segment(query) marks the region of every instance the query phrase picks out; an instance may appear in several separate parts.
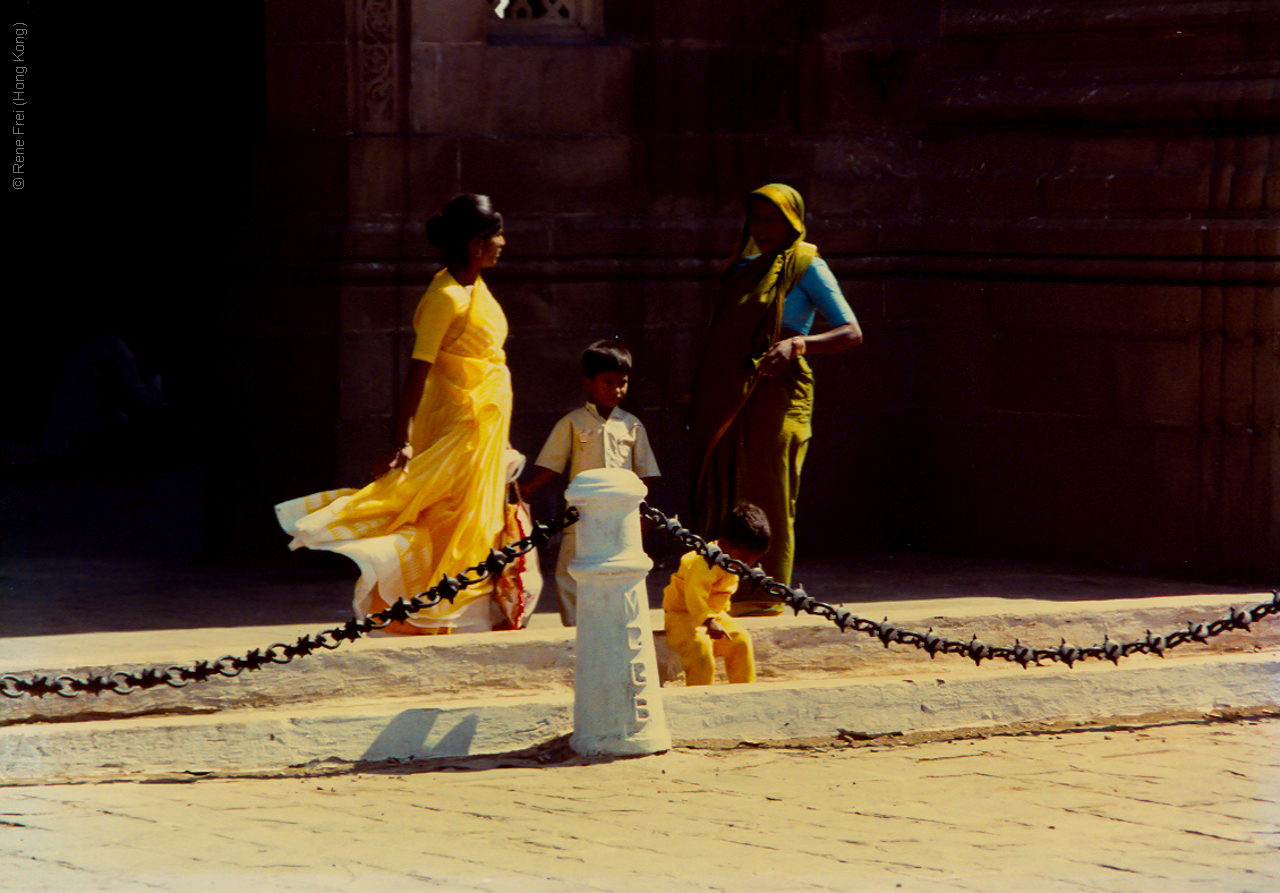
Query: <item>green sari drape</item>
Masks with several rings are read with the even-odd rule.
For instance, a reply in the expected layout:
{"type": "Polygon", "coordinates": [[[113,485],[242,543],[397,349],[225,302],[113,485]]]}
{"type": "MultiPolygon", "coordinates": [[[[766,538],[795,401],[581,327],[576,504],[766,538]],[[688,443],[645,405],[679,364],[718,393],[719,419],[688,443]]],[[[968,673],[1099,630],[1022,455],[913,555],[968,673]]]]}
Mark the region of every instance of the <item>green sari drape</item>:
{"type": "MultiPolygon", "coordinates": [[[[800,474],[811,431],[813,380],[808,362],[798,357],[780,376],[768,377],[757,374],[760,359],[779,338],[784,300],[817,255],[817,247],[804,241],[804,203],[798,192],[782,184],[772,184],[752,193],[753,200],[763,198],[779,206],[797,235],[784,247],[739,265],[740,257],[752,254],[754,247],[747,231],[722,281],[692,393],[691,430],[695,477],[693,500],[693,530],[703,537],[716,537],[724,517],[740,502],[752,502],[764,510],[770,521],[773,539],[761,567],[772,577],[789,585],[794,555],[794,521],[800,474]]],[[[743,592],[741,600],[759,600],[755,593],[743,592]]]]}

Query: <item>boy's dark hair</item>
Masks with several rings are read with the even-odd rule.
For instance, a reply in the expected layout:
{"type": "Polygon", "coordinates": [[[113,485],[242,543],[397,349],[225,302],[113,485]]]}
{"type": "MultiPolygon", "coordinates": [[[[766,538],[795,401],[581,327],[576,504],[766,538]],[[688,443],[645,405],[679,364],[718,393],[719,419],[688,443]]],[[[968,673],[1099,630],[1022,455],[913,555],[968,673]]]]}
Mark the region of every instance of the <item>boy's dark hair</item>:
{"type": "Polygon", "coordinates": [[[605,339],[594,342],[585,349],[582,355],[583,373],[586,378],[591,379],[604,372],[619,372],[630,373],[632,368],[632,358],[630,352],[619,342],[605,339]]]}
{"type": "Polygon", "coordinates": [[[723,521],[720,528],[719,538],[724,545],[732,546],[763,554],[768,550],[771,537],[771,528],[765,512],[757,506],[749,503],[740,503],[723,521]]]}

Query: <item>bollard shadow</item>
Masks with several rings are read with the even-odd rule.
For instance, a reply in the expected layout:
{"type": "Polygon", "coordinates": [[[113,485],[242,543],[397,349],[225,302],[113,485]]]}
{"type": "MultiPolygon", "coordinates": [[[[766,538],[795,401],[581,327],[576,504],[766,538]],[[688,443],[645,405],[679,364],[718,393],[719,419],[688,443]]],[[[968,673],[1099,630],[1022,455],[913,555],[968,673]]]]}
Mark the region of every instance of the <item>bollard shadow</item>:
{"type": "Polygon", "coordinates": [[[411,760],[470,756],[478,725],[478,716],[471,714],[459,717],[453,727],[443,730],[438,729],[446,715],[444,711],[428,708],[403,711],[392,720],[362,754],[361,762],[374,762],[390,760],[411,760]]]}
{"type": "Polygon", "coordinates": [[[596,765],[662,756],[670,751],[649,755],[602,755],[584,756],[575,752],[569,744],[570,736],[566,734],[517,750],[491,754],[425,757],[408,759],[392,757],[364,760],[350,766],[348,771],[372,775],[394,775],[398,776],[439,772],[476,772],[515,768],[548,769],[577,766],[596,765]]]}

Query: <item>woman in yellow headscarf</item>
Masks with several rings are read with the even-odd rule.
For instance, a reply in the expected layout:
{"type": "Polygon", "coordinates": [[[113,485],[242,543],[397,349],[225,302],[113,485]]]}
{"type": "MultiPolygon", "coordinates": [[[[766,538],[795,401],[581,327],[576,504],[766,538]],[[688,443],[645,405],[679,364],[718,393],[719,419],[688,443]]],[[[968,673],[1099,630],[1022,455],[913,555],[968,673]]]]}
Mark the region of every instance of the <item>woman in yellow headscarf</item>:
{"type": "MultiPolygon", "coordinates": [[[[447,266],[437,273],[413,316],[416,337],[395,431],[399,446],[377,466],[377,480],[360,490],[331,490],[277,505],[280,525],[294,537],[291,547],[329,550],[352,558],[361,569],[353,608],[361,618],[428,590],[446,574],[454,575],[484,560],[504,529],[506,484],[513,455],[507,446],[513,395],[503,347],[508,329],[505,315],[480,276],[481,270],[495,265],[505,243],[501,216],[492,209],[488,197],[468,194],[455,197],[427,226],[428,239],[444,253],[447,266]]],[[[460,591],[452,603],[442,602],[387,627],[387,632],[409,634],[485,631],[508,626],[493,598],[492,580],[460,591]]]]}
{"type": "MultiPolygon", "coordinates": [[[[766,574],[789,585],[794,555],[794,522],[800,475],[811,431],[813,376],[805,354],[841,352],[862,342],[861,328],[815,245],[806,242],[804,199],[789,185],[774,183],[752,192],[748,198],[747,219],[738,249],[724,273],[693,390],[691,412],[694,470],[694,531],[706,537],[714,536],[725,516],[741,501],[758,505],[767,513],[774,537],[761,565],[766,574]],[[831,328],[820,334],[809,334],[816,314],[820,314],[831,328]]],[[[778,613],[782,604],[735,600],[730,612],[736,615],[778,613]]]]}

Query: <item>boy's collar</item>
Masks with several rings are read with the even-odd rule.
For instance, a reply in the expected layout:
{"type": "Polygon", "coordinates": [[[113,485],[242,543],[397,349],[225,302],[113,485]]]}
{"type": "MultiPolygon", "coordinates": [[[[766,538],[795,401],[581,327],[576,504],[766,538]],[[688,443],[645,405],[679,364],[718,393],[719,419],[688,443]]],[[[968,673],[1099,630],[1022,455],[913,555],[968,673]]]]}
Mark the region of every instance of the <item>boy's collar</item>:
{"type": "Polygon", "coordinates": [[[608,421],[612,416],[612,412],[618,409],[612,410],[607,416],[600,413],[593,401],[588,400],[585,405],[589,412],[596,418],[603,422],[608,421]]]}

